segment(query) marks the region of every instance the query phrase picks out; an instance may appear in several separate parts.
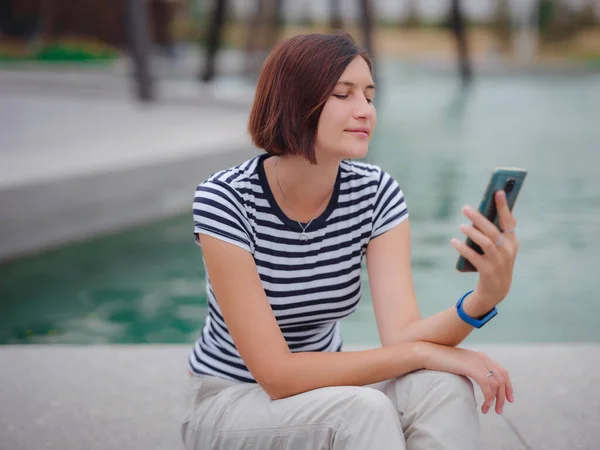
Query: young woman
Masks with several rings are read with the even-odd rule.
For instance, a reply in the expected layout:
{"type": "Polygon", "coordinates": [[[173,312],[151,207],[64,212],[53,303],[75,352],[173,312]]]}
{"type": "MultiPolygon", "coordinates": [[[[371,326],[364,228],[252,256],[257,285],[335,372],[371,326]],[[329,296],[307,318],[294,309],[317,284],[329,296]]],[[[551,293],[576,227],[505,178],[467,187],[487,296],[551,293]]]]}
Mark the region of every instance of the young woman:
{"type": "Polygon", "coordinates": [[[479,385],[486,399],[481,411],[486,414],[494,402],[496,413],[501,414],[506,399],[513,402],[513,391],[507,371],[484,354],[455,347],[471,332],[489,319],[509,290],[518,243],[514,232],[515,222],[500,191],[495,197],[503,233],[474,209],[466,206],[462,212],[475,226],[463,225],[460,230],[485,250],[481,256],[456,239],[451,244],[479,270],[479,280],[474,291],[463,297],[459,308],[451,297],[446,310],[425,319],[420,316],[411,276],[409,219],[404,197],[398,183],[379,167],[351,160],[364,157],[376,123],[371,59],[346,34],[311,34],[290,38],[273,50],[260,75],[248,127],[254,144],[266,152],[238,166],[214,174],[197,188],[194,201],[195,236],[203,252],[207,276],[208,316],[189,359],[191,377],[190,408],[181,430],[187,449],[477,449],[478,413],[470,377],[479,385]],[[355,311],[361,295],[360,266],[365,256],[381,347],[363,351],[343,351],[339,320],[355,311]]]}

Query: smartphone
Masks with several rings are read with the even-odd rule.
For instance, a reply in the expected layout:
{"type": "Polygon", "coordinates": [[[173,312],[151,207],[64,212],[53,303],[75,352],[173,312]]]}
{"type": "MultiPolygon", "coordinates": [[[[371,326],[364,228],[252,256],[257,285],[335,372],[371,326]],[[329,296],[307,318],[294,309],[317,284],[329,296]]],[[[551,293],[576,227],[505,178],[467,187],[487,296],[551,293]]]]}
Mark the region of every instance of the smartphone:
{"type": "MultiPolygon", "coordinates": [[[[527,170],[520,168],[497,167],[493,171],[479,207],[479,211],[489,220],[495,224],[497,228],[501,230],[494,197],[495,192],[503,189],[506,194],[509,209],[512,211],[521,188],[527,174],[527,170]]],[[[467,259],[460,255],[455,268],[460,272],[476,272],[477,270],[467,259]]],[[[467,237],[466,244],[471,248],[480,254],[484,253],[480,247],[467,237]]]]}

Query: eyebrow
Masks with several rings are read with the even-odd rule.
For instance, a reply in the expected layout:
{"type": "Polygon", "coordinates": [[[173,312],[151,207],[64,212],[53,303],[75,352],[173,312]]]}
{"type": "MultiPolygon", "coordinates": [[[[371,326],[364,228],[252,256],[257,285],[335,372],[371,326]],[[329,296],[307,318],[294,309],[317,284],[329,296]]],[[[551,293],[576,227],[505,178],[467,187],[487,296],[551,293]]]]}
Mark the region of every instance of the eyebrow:
{"type": "MultiPolygon", "coordinates": [[[[351,87],[355,87],[356,85],[355,83],[347,81],[340,81],[336,84],[342,84],[351,87]]],[[[366,89],[376,89],[375,84],[368,84],[370,85],[366,86],[366,89]]]]}

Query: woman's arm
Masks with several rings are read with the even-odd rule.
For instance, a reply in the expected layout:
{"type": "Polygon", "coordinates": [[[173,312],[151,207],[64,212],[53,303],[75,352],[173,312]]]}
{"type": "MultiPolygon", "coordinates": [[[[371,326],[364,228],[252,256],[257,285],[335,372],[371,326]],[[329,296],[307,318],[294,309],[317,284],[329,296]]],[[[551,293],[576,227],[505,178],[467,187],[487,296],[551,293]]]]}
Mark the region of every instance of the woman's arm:
{"type": "MultiPolygon", "coordinates": [[[[374,310],[382,346],[395,345],[402,342],[424,341],[443,345],[456,346],[465,339],[474,328],[462,321],[453,306],[424,320],[420,314],[415,296],[412,277],[410,251],[410,227],[408,218],[391,230],[371,241],[367,250],[367,266],[374,310]]],[[[470,296],[465,299],[465,309],[468,301],[470,296]]],[[[452,303],[452,299],[448,297],[448,303],[452,303]]]]}
{"type": "Polygon", "coordinates": [[[207,271],[220,308],[231,336],[244,362],[255,379],[272,399],[279,399],[325,386],[346,385],[360,386],[382,381],[423,368],[425,356],[417,343],[400,343],[372,350],[349,352],[314,352],[294,353],[290,352],[266,297],[253,258],[246,250],[201,233],[199,239],[202,247],[207,271]]]}
{"type": "Polygon", "coordinates": [[[424,341],[444,345],[455,346],[467,337],[473,328],[461,320],[453,307],[425,319],[421,317],[415,296],[412,276],[410,250],[410,220],[406,219],[390,231],[374,239],[369,243],[367,251],[367,266],[374,310],[382,346],[395,345],[404,342],[424,341]]]}
{"type": "MultiPolygon", "coordinates": [[[[410,229],[409,220],[405,220],[396,227],[371,241],[367,250],[367,264],[374,308],[381,341],[384,346],[406,342],[423,341],[450,346],[456,346],[465,339],[474,328],[460,319],[454,306],[425,319],[421,318],[415,296],[412,278],[410,254],[410,229]]],[[[465,214],[481,231],[477,231],[473,226],[461,227],[461,230],[482,247],[486,252],[485,256],[478,255],[463,243],[453,242],[458,251],[470,260],[478,269],[480,276],[477,289],[465,299],[463,306],[466,313],[472,317],[481,317],[504,298],[510,286],[515,257],[519,245],[513,232],[507,235],[503,246],[499,248],[491,237],[499,232],[496,227],[477,211],[466,210],[465,214]]],[[[498,194],[496,198],[502,229],[514,228],[515,221],[506,204],[505,197],[498,194]]],[[[448,303],[454,304],[457,299],[448,297],[448,303]]]]}
{"type": "Polygon", "coordinates": [[[246,250],[213,237],[200,234],[200,242],[203,249],[207,272],[230,334],[244,362],[258,383],[274,401],[311,390],[328,386],[347,385],[362,386],[390,379],[422,368],[450,372],[471,377],[479,384],[485,399],[482,410],[486,414],[495,400],[497,413],[501,413],[506,398],[513,402],[510,380],[505,369],[481,353],[423,342],[408,342],[392,344],[372,350],[348,352],[313,352],[291,353],[283,337],[264,292],[252,257],[246,250]],[[497,376],[485,377],[493,369],[497,376]]]}

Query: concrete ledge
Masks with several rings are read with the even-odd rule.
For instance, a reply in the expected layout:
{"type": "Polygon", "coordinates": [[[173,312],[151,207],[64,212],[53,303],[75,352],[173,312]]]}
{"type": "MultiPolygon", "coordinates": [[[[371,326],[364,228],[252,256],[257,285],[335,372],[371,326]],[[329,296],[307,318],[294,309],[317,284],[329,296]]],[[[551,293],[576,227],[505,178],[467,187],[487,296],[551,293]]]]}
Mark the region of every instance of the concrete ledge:
{"type": "Polygon", "coordinates": [[[21,186],[0,190],[0,203],[5,214],[0,221],[0,261],[44,250],[133,226],[147,224],[189,210],[191,219],[191,203],[196,185],[216,171],[239,163],[256,154],[256,150],[248,147],[244,149],[233,149],[136,167],[21,186]]]}
{"type": "MultiPolygon", "coordinates": [[[[179,424],[185,411],[186,362],[191,345],[80,346],[0,346],[0,366],[2,370],[0,386],[0,448],[15,450],[39,448],[69,450],[91,449],[180,449],[179,424]]],[[[472,347],[487,353],[509,370],[515,387],[516,404],[507,404],[503,416],[481,415],[481,448],[489,450],[510,449],[596,449],[600,438],[597,422],[600,417],[600,398],[597,381],[597,368],[600,363],[600,345],[489,345],[472,347]]]]}
{"type": "MultiPolygon", "coordinates": [[[[195,186],[215,171],[240,163],[258,152],[252,148],[246,131],[248,106],[224,106],[209,98],[206,103],[189,107],[168,103],[141,105],[126,98],[103,97],[92,100],[75,94],[42,96],[32,93],[3,92],[2,80],[7,74],[2,74],[0,85],[4,108],[0,114],[0,262],[6,260],[132,226],[144,224],[186,211],[190,211],[195,186]]],[[[197,99],[199,94],[186,91],[187,98],[197,99]]]]}

